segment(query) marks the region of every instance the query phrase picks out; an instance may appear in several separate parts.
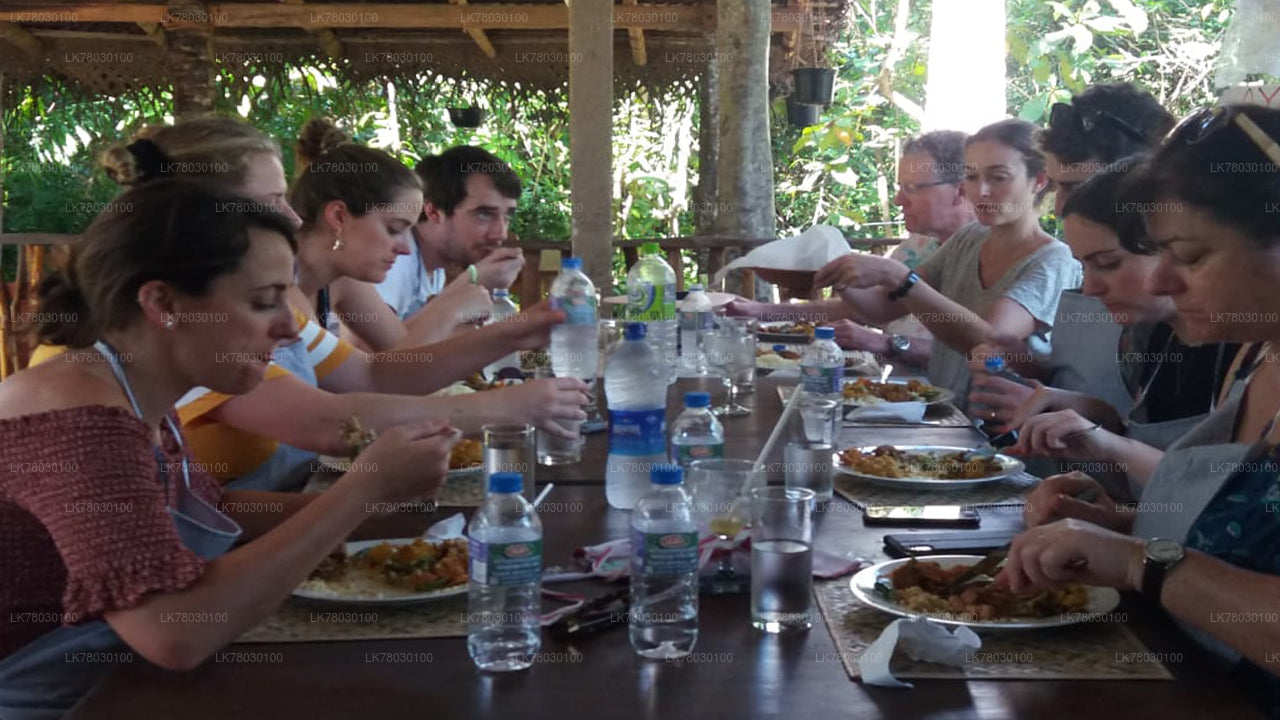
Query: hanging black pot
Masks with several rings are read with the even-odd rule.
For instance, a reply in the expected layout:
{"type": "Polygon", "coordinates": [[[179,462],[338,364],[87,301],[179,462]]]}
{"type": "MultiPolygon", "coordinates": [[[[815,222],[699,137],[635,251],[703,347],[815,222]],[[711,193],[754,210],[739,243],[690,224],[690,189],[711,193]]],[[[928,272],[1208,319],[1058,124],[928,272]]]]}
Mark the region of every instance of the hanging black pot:
{"type": "Polygon", "coordinates": [[[793,70],[794,96],[798,102],[827,106],[832,102],[835,76],[835,70],[830,68],[798,68],[793,70]]]}
{"type": "Polygon", "coordinates": [[[474,106],[467,107],[452,107],[448,109],[449,116],[451,121],[456,127],[465,128],[475,128],[481,125],[485,116],[485,111],[481,108],[474,106]]]}
{"type": "Polygon", "coordinates": [[[788,119],[791,124],[798,127],[808,127],[819,123],[821,105],[797,102],[794,97],[788,97],[786,102],[788,119]]]}

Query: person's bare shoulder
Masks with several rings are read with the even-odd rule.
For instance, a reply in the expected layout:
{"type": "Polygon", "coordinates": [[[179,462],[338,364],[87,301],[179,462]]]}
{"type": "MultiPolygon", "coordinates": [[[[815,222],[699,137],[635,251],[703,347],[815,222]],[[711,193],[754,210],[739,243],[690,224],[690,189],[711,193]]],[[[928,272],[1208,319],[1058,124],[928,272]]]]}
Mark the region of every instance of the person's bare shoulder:
{"type": "Polygon", "coordinates": [[[59,358],[23,370],[0,382],[0,418],[7,418],[81,406],[98,405],[128,407],[117,383],[89,367],[64,358],[59,358]]]}

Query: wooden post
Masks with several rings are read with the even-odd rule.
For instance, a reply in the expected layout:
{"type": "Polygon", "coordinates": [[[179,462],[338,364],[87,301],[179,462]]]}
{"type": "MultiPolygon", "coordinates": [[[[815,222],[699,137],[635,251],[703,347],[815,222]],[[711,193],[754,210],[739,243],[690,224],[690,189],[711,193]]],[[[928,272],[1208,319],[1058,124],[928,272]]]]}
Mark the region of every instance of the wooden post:
{"type": "Polygon", "coordinates": [[[585,271],[603,295],[612,295],[612,147],[613,53],[613,2],[573,2],[570,8],[569,25],[569,84],[572,239],[573,254],[582,258],[585,271]]]}
{"type": "MultiPolygon", "coordinates": [[[[772,153],[770,131],[768,80],[771,9],[769,0],[740,0],[717,3],[716,63],[719,67],[719,147],[715,229],[718,235],[749,238],[773,238],[776,234],[772,153]]],[[[748,297],[756,295],[755,288],[749,285],[742,290],[748,297]]]]}
{"type": "Polygon", "coordinates": [[[210,50],[212,19],[204,3],[197,0],[169,0],[165,34],[167,41],[166,56],[173,84],[173,111],[176,121],[213,113],[215,93],[214,81],[215,69],[210,50]]]}
{"type": "Polygon", "coordinates": [[[706,64],[699,82],[699,156],[699,175],[698,184],[694,191],[695,212],[694,217],[695,232],[699,235],[713,235],[716,220],[719,137],[719,65],[714,60],[706,64]]]}

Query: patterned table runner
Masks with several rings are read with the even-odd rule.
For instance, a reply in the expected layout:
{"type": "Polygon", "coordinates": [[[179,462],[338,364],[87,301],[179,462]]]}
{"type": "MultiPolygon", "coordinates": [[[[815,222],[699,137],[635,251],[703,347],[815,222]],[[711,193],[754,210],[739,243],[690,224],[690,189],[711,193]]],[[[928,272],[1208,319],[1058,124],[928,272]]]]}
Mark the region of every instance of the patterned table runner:
{"type": "Polygon", "coordinates": [[[1041,479],[1024,472],[1005,479],[966,488],[948,490],[909,488],[896,488],[838,473],[835,477],[834,490],[861,510],[869,505],[909,505],[954,504],[988,506],[999,505],[1024,505],[1024,497],[1041,479]]]}
{"type": "MultiPolygon", "coordinates": [[[[964,679],[1053,679],[1172,680],[1172,675],[1127,627],[1111,620],[1124,620],[1122,612],[1119,617],[1058,628],[1018,631],[981,632],[982,646],[961,668],[913,660],[904,653],[896,653],[890,665],[897,678],[964,679]]],[[[866,649],[896,617],[864,605],[854,597],[847,578],[815,582],[815,594],[821,614],[837,648],[838,656],[850,678],[859,679],[858,659],[866,649]]]]}
{"type": "Polygon", "coordinates": [[[363,606],[308,601],[290,597],[277,611],[239,638],[236,642],[253,643],[305,642],[402,638],[464,637],[466,633],[467,594],[419,604],[398,606],[363,606]]]}

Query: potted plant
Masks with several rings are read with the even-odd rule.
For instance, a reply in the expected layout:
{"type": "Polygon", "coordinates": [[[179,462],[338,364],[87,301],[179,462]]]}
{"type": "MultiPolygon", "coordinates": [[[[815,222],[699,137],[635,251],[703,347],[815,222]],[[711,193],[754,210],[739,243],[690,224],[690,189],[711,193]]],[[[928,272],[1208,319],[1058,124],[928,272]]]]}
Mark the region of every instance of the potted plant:
{"type": "Polygon", "coordinates": [[[449,117],[454,126],[461,128],[477,128],[482,124],[485,117],[485,111],[481,108],[474,105],[459,107],[452,107],[448,108],[449,117]]]}
{"type": "Polygon", "coordinates": [[[808,127],[819,123],[821,105],[801,102],[794,96],[790,96],[786,102],[788,119],[791,124],[798,127],[808,127]]]}
{"type": "Polygon", "coordinates": [[[835,70],[831,68],[817,67],[805,67],[793,69],[793,96],[797,102],[809,104],[827,106],[831,104],[833,97],[835,70]]]}

